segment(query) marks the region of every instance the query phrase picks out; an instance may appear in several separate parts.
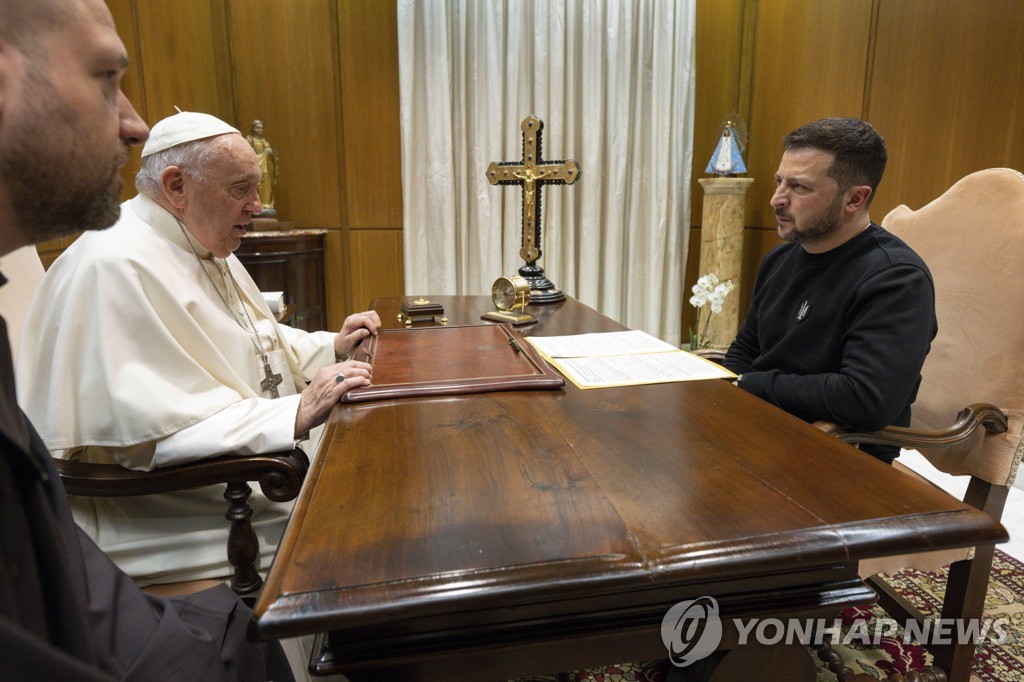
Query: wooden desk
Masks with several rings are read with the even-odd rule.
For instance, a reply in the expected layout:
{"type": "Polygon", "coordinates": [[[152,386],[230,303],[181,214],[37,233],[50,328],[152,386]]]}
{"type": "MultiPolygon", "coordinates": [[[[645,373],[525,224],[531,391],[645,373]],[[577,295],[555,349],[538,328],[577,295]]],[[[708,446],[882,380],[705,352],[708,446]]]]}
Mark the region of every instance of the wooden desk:
{"type": "MultiPolygon", "coordinates": [[[[441,679],[491,680],[613,662],[667,657],[658,629],[666,610],[678,601],[709,594],[718,600],[723,618],[807,615],[832,618],[847,605],[871,603],[875,596],[855,575],[859,559],[934,548],[1002,542],[1007,533],[992,518],[830,437],[722,380],[611,389],[508,392],[348,405],[336,407],[257,606],[252,631],[263,638],[325,632],[319,671],[343,671],[353,680],[441,679]]],[[[551,306],[530,306],[540,322],[525,333],[547,335],[622,329],[617,323],[572,300],[551,306]]],[[[432,297],[442,303],[452,324],[474,323],[490,302],[486,297],[432,297]]],[[[396,325],[397,299],[374,302],[384,322],[396,325]]]]}

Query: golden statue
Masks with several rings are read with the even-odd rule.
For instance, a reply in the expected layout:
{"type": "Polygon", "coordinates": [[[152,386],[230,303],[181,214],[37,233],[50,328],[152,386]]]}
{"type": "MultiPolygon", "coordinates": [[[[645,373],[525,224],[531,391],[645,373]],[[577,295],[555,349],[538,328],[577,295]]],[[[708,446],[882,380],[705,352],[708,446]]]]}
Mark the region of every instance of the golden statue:
{"type": "Polygon", "coordinates": [[[256,153],[262,175],[258,189],[260,201],[263,206],[262,217],[276,217],[276,212],[274,205],[275,198],[274,194],[277,182],[278,164],[277,152],[263,136],[263,124],[259,119],[252,121],[250,134],[246,138],[256,153]]]}

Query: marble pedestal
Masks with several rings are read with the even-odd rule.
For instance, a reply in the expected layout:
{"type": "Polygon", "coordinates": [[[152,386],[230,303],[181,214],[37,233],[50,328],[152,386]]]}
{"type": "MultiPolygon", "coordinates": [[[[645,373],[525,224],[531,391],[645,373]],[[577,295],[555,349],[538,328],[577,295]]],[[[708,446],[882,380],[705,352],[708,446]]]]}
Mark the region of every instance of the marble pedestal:
{"type": "MultiPolygon", "coordinates": [[[[725,298],[722,312],[712,316],[708,337],[714,347],[727,347],[737,333],[741,313],[739,307],[740,298],[746,194],[754,178],[740,177],[712,177],[697,179],[704,191],[701,231],[700,276],[710,273],[716,273],[721,281],[732,280],[735,284],[734,290],[725,298]]],[[[709,312],[709,305],[702,309],[702,316],[709,312]]]]}

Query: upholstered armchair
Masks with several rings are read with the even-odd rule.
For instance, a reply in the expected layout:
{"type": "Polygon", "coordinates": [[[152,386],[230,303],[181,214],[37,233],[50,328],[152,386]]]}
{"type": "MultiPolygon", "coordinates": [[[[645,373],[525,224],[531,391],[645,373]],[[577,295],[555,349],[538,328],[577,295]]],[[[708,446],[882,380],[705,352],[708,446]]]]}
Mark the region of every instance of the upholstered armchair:
{"type": "MultiPolygon", "coordinates": [[[[883,226],[906,241],[927,263],[934,277],[939,330],[923,368],[921,388],[912,409],[911,428],[890,427],[870,434],[822,422],[818,426],[850,443],[891,444],[920,451],[936,469],[948,474],[970,476],[965,501],[999,519],[1024,450],[1024,375],[1021,358],[1024,353],[1024,175],[1011,169],[990,169],[969,174],[932,202],[915,211],[901,205],[884,217],[883,226]]],[[[880,604],[899,621],[922,616],[876,573],[908,566],[927,571],[950,563],[949,577],[940,618],[981,618],[995,550],[992,546],[890,559],[885,563],[865,562],[860,569],[879,594],[880,604]]],[[[937,665],[952,681],[969,680],[975,645],[955,645],[929,646],[937,665]]],[[[933,670],[924,679],[945,679],[933,670]]]]}

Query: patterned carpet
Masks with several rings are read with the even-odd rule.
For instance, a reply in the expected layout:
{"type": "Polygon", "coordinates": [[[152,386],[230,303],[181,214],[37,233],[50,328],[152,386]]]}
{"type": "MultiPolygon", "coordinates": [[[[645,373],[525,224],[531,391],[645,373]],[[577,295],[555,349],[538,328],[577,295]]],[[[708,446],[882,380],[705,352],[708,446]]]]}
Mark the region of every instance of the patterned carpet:
{"type": "MultiPolygon", "coordinates": [[[[972,682],[1024,682],[1024,564],[996,549],[992,575],[986,600],[985,613],[990,618],[1003,620],[1002,632],[1007,636],[1002,644],[987,642],[979,646],[973,665],[972,682]]],[[[907,646],[902,640],[903,632],[901,627],[894,636],[881,638],[877,647],[853,641],[848,645],[835,645],[834,649],[843,656],[845,665],[855,673],[864,673],[875,679],[884,680],[892,673],[904,674],[911,670],[918,670],[931,664],[931,656],[916,641],[907,646]]],[[[946,570],[927,573],[906,570],[890,576],[889,582],[926,615],[937,615],[944,589],[946,570]]],[[[624,664],[571,672],[568,678],[573,682],[664,682],[673,667],[667,660],[624,664]]],[[[852,626],[859,632],[875,632],[876,619],[885,617],[885,612],[876,608],[851,608],[843,612],[844,636],[852,626]]],[[[834,682],[835,676],[821,664],[818,670],[817,682],[834,682]]],[[[521,679],[517,682],[557,682],[557,675],[545,675],[521,679]]]]}

